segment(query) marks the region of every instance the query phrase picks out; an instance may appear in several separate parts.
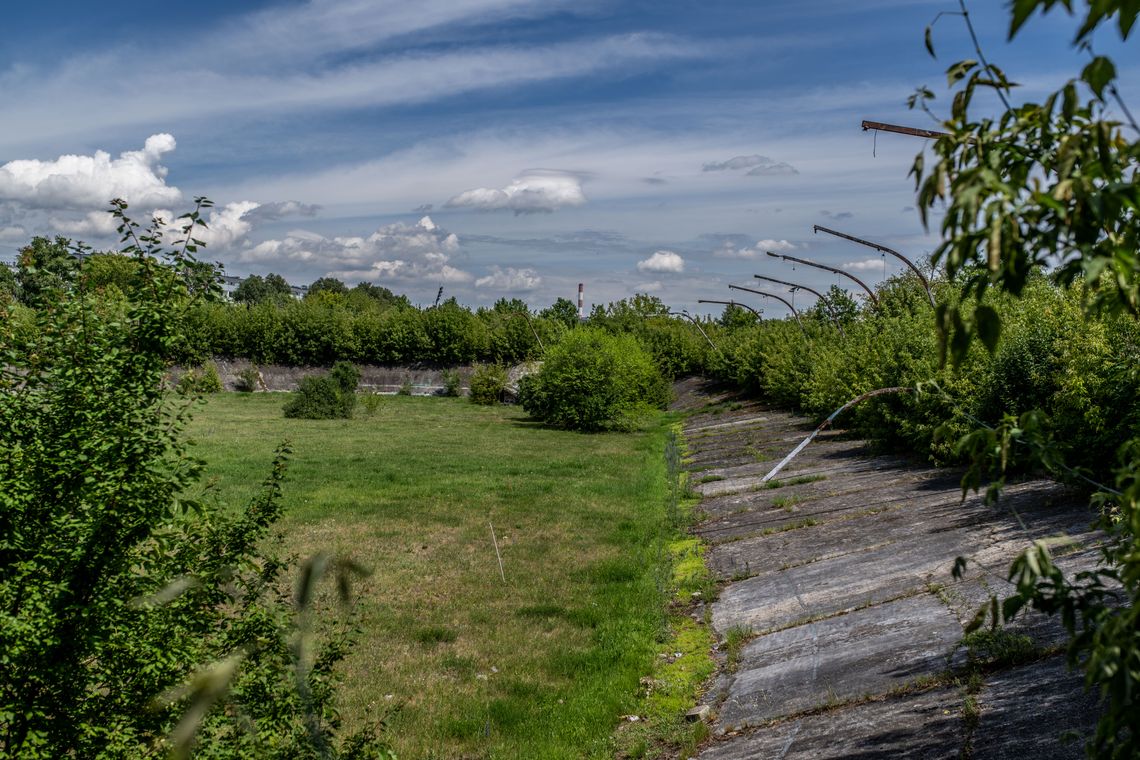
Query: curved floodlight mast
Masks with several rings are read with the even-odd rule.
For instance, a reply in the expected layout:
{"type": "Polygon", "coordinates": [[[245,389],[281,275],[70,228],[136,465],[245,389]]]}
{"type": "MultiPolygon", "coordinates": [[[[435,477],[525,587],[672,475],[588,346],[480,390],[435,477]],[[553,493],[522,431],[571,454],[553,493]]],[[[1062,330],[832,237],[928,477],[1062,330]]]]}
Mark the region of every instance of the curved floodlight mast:
{"type": "Polygon", "coordinates": [[[693,323],[701,334],[713,349],[720,353],[720,349],[714,344],[696,319],[695,319],[685,311],[679,312],[674,312],[670,311],[668,315],[675,316],[681,316],[693,323]]]}
{"type": "Polygon", "coordinates": [[[788,282],[761,275],[753,275],[755,278],[787,286],[793,288],[793,291],[798,289],[804,290],[817,296],[817,297],[827,311],[830,318],[842,336],[846,337],[842,326],[826,298],[819,292],[807,286],[788,282]]]}
{"type": "Polygon", "coordinates": [[[818,225],[813,225],[813,233],[822,232],[854,242],[893,256],[903,262],[919,279],[926,291],[932,307],[937,307],[929,282],[916,265],[905,256],[891,248],[844,233],[818,225]]]}
{"type": "Polygon", "coordinates": [[[874,293],[863,281],[851,274],[842,270],[832,267],[807,260],[783,254],[778,254],[767,250],[767,255],[773,257],[794,262],[832,272],[838,275],[847,277],[860,285],[868,295],[872,303],[877,306],[878,300],[874,293]]]}
{"type": "Polygon", "coordinates": [[[797,311],[792,303],[778,295],[731,284],[727,286],[731,289],[753,293],[764,297],[773,298],[785,304],[792,312],[805,336],[810,339],[797,311]]]}
{"type": "Polygon", "coordinates": [[[719,304],[735,306],[747,309],[757,316],[756,317],[762,321],[762,310],[758,310],[746,304],[732,300],[726,301],[718,300],[698,299],[698,303],[719,304]]]}

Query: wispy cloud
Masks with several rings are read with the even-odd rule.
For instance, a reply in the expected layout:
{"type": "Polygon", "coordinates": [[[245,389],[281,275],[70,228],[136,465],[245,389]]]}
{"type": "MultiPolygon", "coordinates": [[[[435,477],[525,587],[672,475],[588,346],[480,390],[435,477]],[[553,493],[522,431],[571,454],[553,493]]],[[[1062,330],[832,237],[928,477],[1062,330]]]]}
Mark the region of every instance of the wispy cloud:
{"type": "Polygon", "coordinates": [[[356,109],[430,102],[468,92],[507,88],[704,55],[704,48],[676,37],[654,33],[632,33],[538,45],[486,45],[455,49],[405,51],[329,64],[313,69],[268,71],[249,67],[223,68],[197,62],[189,69],[155,60],[152,52],[118,52],[69,60],[54,73],[13,69],[0,76],[0,84],[7,94],[6,139],[10,141],[134,124],[153,123],[157,114],[172,125],[180,120],[232,115],[305,112],[315,109],[356,109]],[[84,113],[82,121],[68,117],[73,113],[84,113]]]}
{"type": "Polygon", "coordinates": [[[737,156],[724,161],[705,163],[702,168],[702,172],[734,171],[749,169],[744,175],[748,176],[779,176],[794,175],[799,173],[797,169],[787,162],[777,161],[769,157],[757,154],[737,156]]]}

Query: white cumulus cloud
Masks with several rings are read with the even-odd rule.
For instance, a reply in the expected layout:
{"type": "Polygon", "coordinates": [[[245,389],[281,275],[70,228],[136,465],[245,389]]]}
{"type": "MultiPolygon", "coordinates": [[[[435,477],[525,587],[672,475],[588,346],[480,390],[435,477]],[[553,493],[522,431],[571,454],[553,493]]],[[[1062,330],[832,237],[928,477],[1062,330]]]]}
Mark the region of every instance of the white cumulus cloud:
{"type": "MultiPolygon", "coordinates": [[[[253,228],[252,213],[261,208],[261,204],[251,201],[241,201],[214,208],[204,217],[205,227],[198,226],[192,233],[194,238],[203,242],[207,248],[225,250],[237,243],[243,241],[253,228]]],[[[186,221],[178,219],[176,214],[166,209],[154,210],[153,217],[163,220],[166,230],[166,239],[171,242],[182,238],[182,229],[186,221]]]]}
{"type": "Polygon", "coordinates": [[[0,199],[28,209],[77,209],[106,208],[112,198],[122,198],[132,205],[149,208],[176,203],[182,198],[179,189],[166,184],[167,169],[159,163],[162,156],[176,148],[174,136],[162,133],[148,137],[142,150],[122,152],[117,159],[104,151],[97,151],[92,155],[63,155],[52,161],[30,160],[14,160],[0,166],[0,199]]]}
{"type": "Polygon", "coordinates": [[[514,179],[511,183],[501,189],[481,187],[462,192],[447,201],[446,206],[451,208],[468,207],[486,211],[510,210],[517,214],[550,213],[564,207],[585,205],[587,199],[582,189],[580,176],[570,172],[550,170],[528,170],[514,179]]]}
{"type": "Polygon", "coordinates": [[[674,252],[665,250],[658,250],[647,259],[637,262],[637,268],[640,272],[680,273],[684,271],[684,260],[680,255],[674,252]]]}
{"type": "Polygon", "coordinates": [[[352,281],[428,279],[448,283],[469,282],[474,277],[448,263],[461,250],[457,236],[438,227],[427,215],[414,224],[394,223],[382,227],[367,237],[351,236],[330,238],[306,231],[293,231],[282,240],[268,240],[242,250],[238,257],[243,261],[263,263],[269,265],[279,262],[298,262],[322,269],[326,275],[352,281]]]}
{"type": "Polygon", "coordinates": [[[498,291],[518,292],[534,290],[541,286],[542,280],[537,271],[531,268],[525,268],[519,269],[508,267],[504,269],[494,265],[490,275],[479,278],[475,282],[476,288],[488,288],[498,291]]]}
{"type": "Polygon", "coordinates": [[[108,236],[114,234],[117,228],[117,220],[109,211],[91,211],[80,219],[72,219],[52,218],[49,222],[52,228],[59,232],[69,235],[100,236],[108,236]]]}
{"type": "Polygon", "coordinates": [[[871,271],[876,270],[881,272],[884,268],[884,258],[869,258],[862,260],[842,263],[841,268],[845,270],[860,271],[871,271]]]}

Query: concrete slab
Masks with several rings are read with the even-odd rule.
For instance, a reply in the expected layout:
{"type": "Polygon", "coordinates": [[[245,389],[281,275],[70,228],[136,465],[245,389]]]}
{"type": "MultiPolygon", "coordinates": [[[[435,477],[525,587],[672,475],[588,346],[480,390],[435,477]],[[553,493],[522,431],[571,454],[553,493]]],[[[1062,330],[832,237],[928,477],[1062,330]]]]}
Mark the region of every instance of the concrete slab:
{"type": "Polygon", "coordinates": [[[1021,760],[1028,757],[1039,757],[1059,760],[1085,758],[1084,743],[1093,734],[1099,710],[1095,696],[1085,691],[1081,676],[1069,671],[1062,656],[990,676],[977,698],[981,718],[972,736],[973,758],[977,760],[1021,760]]]}
{"type": "Polygon", "coordinates": [[[699,755],[700,760],[757,760],[763,758],[779,758],[783,760],[836,760],[850,758],[869,760],[957,758],[965,739],[965,727],[961,715],[961,689],[941,688],[926,692],[851,706],[785,722],[744,735],[730,737],[707,746],[699,755]]]}
{"type": "Polygon", "coordinates": [[[740,653],[740,664],[718,712],[718,724],[728,729],[759,725],[771,719],[794,714],[834,702],[878,695],[911,683],[923,676],[932,676],[948,669],[950,652],[961,637],[961,628],[956,618],[932,595],[924,594],[762,636],[748,643],[740,653]]]}
{"type": "MultiPolygon", "coordinates": [[[[1096,715],[1074,678],[1055,660],[990,674],[977,698],[982,718],[972,730],[962,718],[963,691],[930,678],[965,664],[961,629],[991,592],[1003,597],[1011,591],[1004,577],[1010,562],[1035,539],[1065,533],[1075,543],[1058,562],[1070,572],[1095,566],[1097,540],[1084,499],[1047,480],[1010,485],[996,508],[974,493],[962,500],[958,474],[883,455],[835,430],[821,435],[778,475],[783,488],[759,488],[762,477],[815,426],[812,420],[722,396],[715,407],[700,406],[698,385],[684,408],[696,410],[687,421],[689,468],[706,519],[693,530],[710,543],[706,556],[714,572],[729,582],[711,607],[713,628],[722,636],[735,626],[761,634],[741,648],[734,673],[721,673],[713,694],[718,732],[733,734],[706,747],[700,757],[718,760],[752,758],[955,757],[968,746],[976,757],[1012,758],[1014,753],[1053,757],[1081,756],[1080,743],[1060,745],[1059,733],[1088,731],[1096,715]],[[971,560],[966,578],[955,582],[950,572],[958,555],[971,560]]],[[[1054,619],[1026,613],[1010,626],[1046,647],[1065,639],[1054,619]]]]}

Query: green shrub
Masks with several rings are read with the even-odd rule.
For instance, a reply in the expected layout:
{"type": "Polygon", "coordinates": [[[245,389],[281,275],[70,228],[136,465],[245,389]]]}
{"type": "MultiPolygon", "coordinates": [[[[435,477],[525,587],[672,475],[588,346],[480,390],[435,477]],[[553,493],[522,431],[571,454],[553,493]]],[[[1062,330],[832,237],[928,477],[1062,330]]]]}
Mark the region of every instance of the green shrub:
{"type": "Polygon", "coordinates": [[[301,379],[298,391],[284,406],[284,416],[291,418],[314,419],[347,419],[351,417],[357,401],[356,390],[360,375],[359,370],[349,362],[338,362],[326,376],[309,376],[301,379]]]}
{"type": "Polygon", "coordinates": [[[223,385],[216,364],[212,362],[208,362],[200,368],[191,368],[184,373],[177,383],[177,390],[184,394],[198,394],[217,393],[224,390],[223,385]]]}
{"type": "Polygon", "coordinates": [[[330,370],[330,376],[336,383],[342,393],[355,393],[358,386],[361,375],[360,371],[356,366],[349,362],[345,361],[337,361],[330,370]]]}
{"type": "Polygon", "coordinates": [[[494,405],[500,401],[507,382],[507,373],[505,368],[499,365],[489,364],[477,366],[470,379],[470,399],[473,403],[485,405],[494,405]]]}
{"type": "Polygon", "coordinates": [[[461,388],[462,378],[459,372],[455,370],[445,370],[442,376],[444,388],[444,395],[450,397],[457,397],[461,395],[461,388]]]}
{"type": "Polygon", "coordinates": [[[238,372],[235,384],[235,389],[240,392],[253,392],[259,389],[262,383],[261,376],[259,371],[256,366],[250,366],[238,372]]]}
{"type": "Polygon", "coordinates": [[[600,328],[586,327],[569,332],[560,343],[549,349],[541,370],[520,383],[520,401],[527,412],[554,427],[588,431],[608,429],[629,429],[654,408],[664,407],[669,398],[669,386],[641,343],[631,335],[612,335],[600,328]]]}
{"type": "Polygon", "coordinates": [[[413,386],[411,378],[406,378],[397,391],[397,395],[402,396],[412,396],[413,386]]]}

